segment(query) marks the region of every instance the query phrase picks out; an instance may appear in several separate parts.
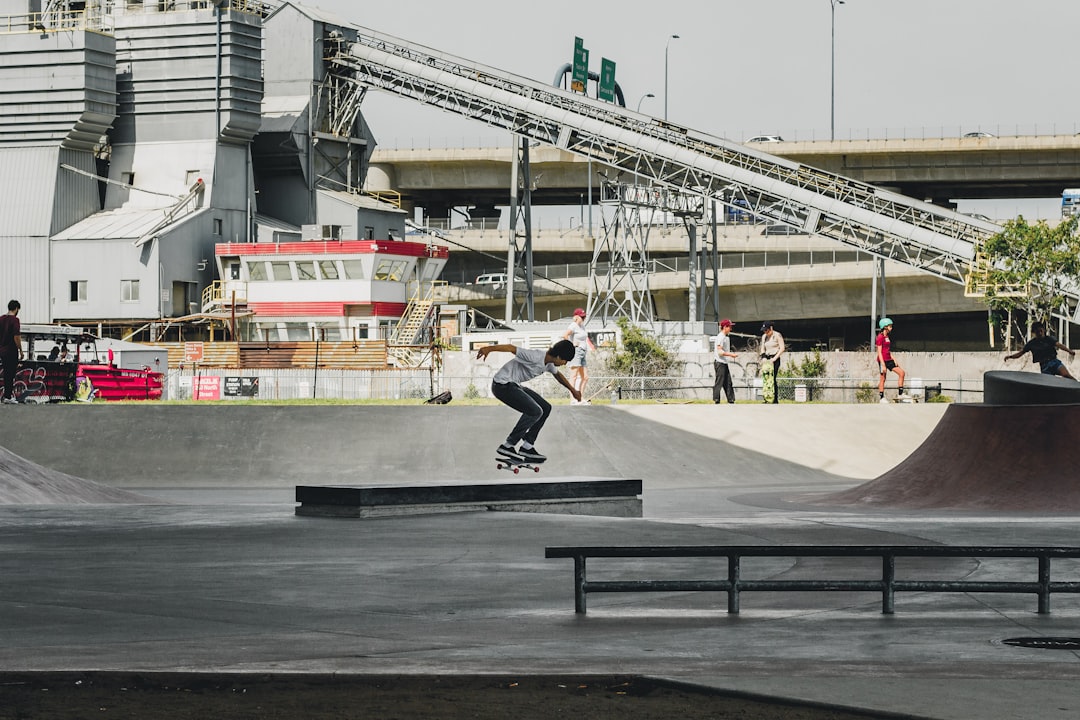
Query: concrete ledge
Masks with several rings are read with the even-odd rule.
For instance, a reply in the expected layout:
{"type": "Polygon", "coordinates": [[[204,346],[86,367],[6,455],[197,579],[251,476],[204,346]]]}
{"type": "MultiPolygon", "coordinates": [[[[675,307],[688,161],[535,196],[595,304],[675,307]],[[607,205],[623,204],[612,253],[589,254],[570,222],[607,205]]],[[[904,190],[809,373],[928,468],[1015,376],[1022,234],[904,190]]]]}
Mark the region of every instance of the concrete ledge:
{"type": "Polygon", "coordinates": [[[984,405],[1035,405],[1080,404],[1080,382],[1058,376],[1045,375],[1040,373],[1016,371],[988,371],[983,375],[984,393],[984,405]]]}
{"type": "Polygon", "coordinates": [[[378,517],[456,512],[494,511],[509,512],[532,512],[623,517],[642,517],[641,480],[607,479],[564,480],[542,482],[514,481],[483,484],[394,486],[296,486],[297,515],[335,517],[378,517]]]}

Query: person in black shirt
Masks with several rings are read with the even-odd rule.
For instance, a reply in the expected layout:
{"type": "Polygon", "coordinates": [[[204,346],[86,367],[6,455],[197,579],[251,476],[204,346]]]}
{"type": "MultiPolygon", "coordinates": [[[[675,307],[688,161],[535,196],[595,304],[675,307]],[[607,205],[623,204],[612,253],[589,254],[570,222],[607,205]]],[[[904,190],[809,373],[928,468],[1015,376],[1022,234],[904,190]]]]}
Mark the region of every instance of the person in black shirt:
{"type": "Polygon", "coordinates": [[[1018,358],[1030,351],[1032,355],[1032,361],[1039,364],[1042,374],[1056,375],[1075,380],[1067,368],[1057,357],[1057,350],[1060,349],[1069,353],[1071,357],[1075,357],[1075,351],[1058,342],[1055,337],[1046,333],[1045,325],[1040,322],[1032,323],[1032,337],[1021,350],[1013,354],[1005,356],[1006,361],[1018,358]]]}

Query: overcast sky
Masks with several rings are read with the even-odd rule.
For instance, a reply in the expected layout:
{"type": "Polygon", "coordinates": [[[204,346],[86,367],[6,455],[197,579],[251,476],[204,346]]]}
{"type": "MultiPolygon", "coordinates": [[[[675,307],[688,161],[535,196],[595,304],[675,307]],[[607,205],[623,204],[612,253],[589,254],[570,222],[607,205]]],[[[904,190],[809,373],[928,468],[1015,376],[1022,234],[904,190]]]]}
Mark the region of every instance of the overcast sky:
{"type": "MultiPolygon", "coordinates": [[[[373,3],[350,0],[310,0],[308,4],[328,10],[351,22],[550,84],[560,66],[572,60],[574,36],[581,36],[590,52],[590,69],[598,73],[602,56],[617,62],[616,78],[632,110],[648,92],[656,96],[642,100],[642,113],[664,116],[665,45],[668,57],[668,117],[673,122],[739,142],[758,134],[781,134],[786,140],[829,138],[831,0],[680,0],[610,3],[558,0],[527,4],[474,0],[373,3]]],[[[998,135],[1080,133],[1080,0],[848,0],[835,8],[836,138],[951,136],[980,129],[998,135]]],[[[427,146],[437,147],[509,144],[504,132],[373,91],[361,107],[379,142],[390,147],[427,146]]]]}

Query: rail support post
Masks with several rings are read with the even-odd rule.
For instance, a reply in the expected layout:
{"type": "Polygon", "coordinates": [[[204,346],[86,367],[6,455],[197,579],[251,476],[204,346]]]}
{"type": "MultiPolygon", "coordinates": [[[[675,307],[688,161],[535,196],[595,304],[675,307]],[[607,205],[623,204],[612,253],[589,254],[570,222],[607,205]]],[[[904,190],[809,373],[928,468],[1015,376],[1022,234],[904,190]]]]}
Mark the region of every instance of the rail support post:
{"type": "Polygon", "coordinates": [[[728,594],[728,614],[738,614],[740,610],[740,580],[741,570],[740,555],[728,555],[728,581],[729,585],[728,594]]]}
{"type": "Polygon", "coordinates": [[[574,583],[575,605],[575,614],[586,614],[586,594],[585,590],[586,574],[586,558],[582,555],[576,555],[574,558],[574,583]]]}
{"type": "Polygon", "coordinates": [[[1039,586],[1038,595],[1038,614],[1050,614],[1050,557],[1047,555],[1040,555],[1038,559],[1038,582],[1039,586]]]}
{"type": "Polygon", "coordinates": [[[882,555],[882,614],[894,614],[894,592],[895,570],[895,556],[887,554],[882,555]]]}

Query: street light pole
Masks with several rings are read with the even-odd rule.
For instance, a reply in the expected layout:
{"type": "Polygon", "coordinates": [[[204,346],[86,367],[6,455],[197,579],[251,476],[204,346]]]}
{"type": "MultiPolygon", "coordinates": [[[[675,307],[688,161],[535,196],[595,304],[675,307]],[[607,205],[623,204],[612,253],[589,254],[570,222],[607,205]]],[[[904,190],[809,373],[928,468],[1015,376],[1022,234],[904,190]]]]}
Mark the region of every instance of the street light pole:
{"type": "Polygon", "coordinates": [[[845,0],[830,0],[831,8],[831,89],[830,112],[830,140],[835,141],[835,14],[836,6],[845,4],[845,0]]]}
{"type": "Polygon", "coordinates": [[[652,93],[645,93],[639,100],[637,104],[636,112],[640,113],[641,105],[644,99],[649,98],[655,98],[655,95],[652,93]]]}
{"type": "Polygon", "coordinates": [[[673,34],[669,36],[665,46],[664,84],[664,120],[668,120],[668,100],[669,74],[668,70],[669,66],[668,60],[670,43],[670,39],[678,39],[681,37],[677,34],[673,34]]]}

